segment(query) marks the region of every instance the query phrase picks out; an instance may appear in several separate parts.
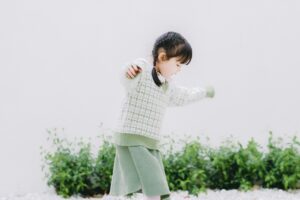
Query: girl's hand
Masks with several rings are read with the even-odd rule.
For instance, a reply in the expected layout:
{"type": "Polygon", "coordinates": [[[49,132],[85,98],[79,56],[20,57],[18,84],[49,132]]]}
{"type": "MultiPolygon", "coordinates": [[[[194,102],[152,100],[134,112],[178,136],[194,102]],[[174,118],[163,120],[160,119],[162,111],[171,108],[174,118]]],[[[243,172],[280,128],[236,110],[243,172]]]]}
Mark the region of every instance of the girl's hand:
{"type": "Polygon", "coordinates": [[[207,93],[206,91],[206,96],[210,98],[213,98],[215,95],[215,91],[214,87],[210,86],[207,86],[206,89],[207,93]]]}
{"type": "Polygon", "coordinates": [[[138,73],[141,73],[139,72],[143,70],[138,66],[136,65],[131,65],[130,67],[129,65],[127,72],[126,70],[126,74],[127,78],[131,79],[135,77],[138,73]]]}

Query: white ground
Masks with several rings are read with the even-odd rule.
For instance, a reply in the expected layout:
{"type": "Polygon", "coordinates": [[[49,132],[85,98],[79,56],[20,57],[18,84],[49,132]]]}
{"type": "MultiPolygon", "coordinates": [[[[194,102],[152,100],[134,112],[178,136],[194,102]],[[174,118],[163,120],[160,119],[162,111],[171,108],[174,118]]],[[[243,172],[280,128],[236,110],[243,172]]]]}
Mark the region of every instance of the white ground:
{"type": "MultiPolygon", "coordinates": [[[[188,195],[189,194],[185,191],[171,192],[171,200],[180,200],[184,199],[193,200],[199,199],[200,200],[300,200],[300,190],[296,190],[286,191],[275,189],[256,189],[256,190],[245,192],[234,190],[207,190],[207,193],[199,193],[199,197],[188,195]]],[[[0,200],[66,200],[59,196],[52,193],[28,193],[30,194],[18,195],[11,195],[0,197],[0,200]]],[[[71,200],[83,200],[87,199],[94,200],[123,200],[127,199],[123,197],[116,198],[118,197],[113,197],[105,195],[103,197],[91,198],[83,198],[78,196],[74,196],[68,199],[71,200]]],[[[137,193],[132,196],[131,200],[143,200],[143,193],[137,193]]]]}

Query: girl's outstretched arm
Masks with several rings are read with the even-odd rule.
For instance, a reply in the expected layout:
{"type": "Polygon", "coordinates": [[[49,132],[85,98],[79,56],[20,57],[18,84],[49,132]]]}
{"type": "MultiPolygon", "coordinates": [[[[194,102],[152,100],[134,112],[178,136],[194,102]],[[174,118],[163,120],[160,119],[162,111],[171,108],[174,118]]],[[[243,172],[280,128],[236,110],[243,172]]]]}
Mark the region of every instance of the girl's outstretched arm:
{"type": "Polygon", "coordinates": [[[195,87],[189,88],[181,86],[173,85],[175,84],[170,84],[169,92],[168,95],[169,97],[168,102],[168,106],[171,107],[182,106],[190,104],[198,101],[207,97],[212,98],[214,97],[215,92],[213,87],[209,86],[205,87],[206,88],[199,87],[195,87]]]}

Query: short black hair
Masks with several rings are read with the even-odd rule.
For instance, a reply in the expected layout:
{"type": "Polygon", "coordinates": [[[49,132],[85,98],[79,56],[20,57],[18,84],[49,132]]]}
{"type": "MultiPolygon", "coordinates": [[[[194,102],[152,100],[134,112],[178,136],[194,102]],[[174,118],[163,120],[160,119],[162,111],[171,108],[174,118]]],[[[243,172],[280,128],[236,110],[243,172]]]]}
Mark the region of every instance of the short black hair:
{"type": "Polygon", "coordinates": [[[180,59],[180,63],[188,65],[191,61],[192,57],[192,50],[191,46],[187,40],[180,34],[176,32],[170,31],[163,34],[157,38],[153,47],[152,53],[153,59],[153,65],[155,66],[156,62],[158,58],[159,48],[163,48],[167,56],[167,60],[173,57],[179,57],[180,59]]]}

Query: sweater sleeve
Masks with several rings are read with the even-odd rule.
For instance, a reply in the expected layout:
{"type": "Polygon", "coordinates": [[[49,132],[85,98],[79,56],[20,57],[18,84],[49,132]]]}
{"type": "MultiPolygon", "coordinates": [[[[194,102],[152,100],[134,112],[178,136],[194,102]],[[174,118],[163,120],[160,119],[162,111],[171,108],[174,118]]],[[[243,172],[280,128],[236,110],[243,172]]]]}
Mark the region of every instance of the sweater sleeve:
{"type": "Polygon", "coordinates": [[[146,68],[147,64],[144,60],[143,58],[138,58],[130,62],[126,62],[125,64],[121,66],[120,73],[120,81],[121,83],[128,92],[133,90],[138,84],[139,80],[141,79],[142,75],[146,68]],[[126,75],[127,71],[131,66],[133,64],[139,66],[142,70],[133,78],[128,78],[126,75]]]}
{"type": "Polygon", "coordinates": [[[195,87],[189,88],[172,84],[170,84],[168,103],[169,108],[170,107],[174,107],[187,105],[198,101],[207,97],[207,89],[205,88],[199,87],[195,87]]]}

